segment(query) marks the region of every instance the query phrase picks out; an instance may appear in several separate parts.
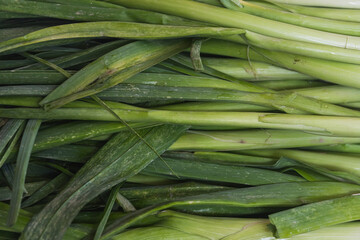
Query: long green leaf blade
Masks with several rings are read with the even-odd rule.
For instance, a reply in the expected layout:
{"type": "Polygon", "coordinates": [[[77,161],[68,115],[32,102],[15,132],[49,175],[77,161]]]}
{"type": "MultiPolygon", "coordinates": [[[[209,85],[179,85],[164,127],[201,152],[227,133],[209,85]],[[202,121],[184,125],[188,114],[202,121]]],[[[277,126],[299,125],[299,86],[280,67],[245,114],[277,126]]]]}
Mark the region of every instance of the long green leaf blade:
{"type": "Polygon", "coordinates": [[[21,142],[18,155],[16,162],[16,166],[14,180],[13,190],[12,197],[10,203],[11,208],[10,209],[7,221],[7,225],[11,226],[16,223],[19,214],[24,188],[25,182],[25,178],[30,157],[33,145],[35,141],[36,136],[41,124],[41,120],[29,120],[25,128],[23,136],[21,142]]]}
{"type": "Polygon", "coordinates": [[[245,31],[239,29],[208,27],[193,27],[169,26],[146,24],[137,23],[109,22],[98,22],[76,23],[56,26],[43,29],[30,33],[24,36],[8,40],[9,41],[0,42],[0,53],[12,51],[15,49],[22,47],[49,41],[70,39],[106,37],[132,39],[163,39],[187,37],[192,37],[196,36],[201,37],[217,37],[229,35],[241,34],[245,31]]]}
{"type": "MultiPolygon", "coordinates": [[[[142,141],[132,134],[126,133],[120,133],[115,136],[88,162],[74,177],[64,190],[41,211],[29,224],[22,235],[22,239],[61,239],[66,229],[70,224],[72,220],[84,205],[93,198],[111,187],[124,181],[130,177],[136,174],[150,163],[157,155],[142,141]]],[[[162,126],[140,131],[146,141],[160,154],[164,152],[187,128],[186,126],[163,125],[162,126]]]]}
{"type": "Polygon", "coordinates": [[[48,196],[50,194],[57,190],[62,188],[68,181],[69,180],[69,176],[64,173],[60,173],[60,174],[47,183],[36,191],[20,205],[22,206],[20,207],[24,208],[28,207],[34,204],[48,196]]]}
{"type": "Polygon", "coordinates": [[[6,123],[0,130],[0,156],[2,152],[3,153],[4,150],[7,145],[11,139],[16,133],[17,131],[20,127],[24,120],[18,119],[9,119],[6,123]]]}
{"type": "Polygon", "coordinates": [[[5,151],[0,158],[0,168],[3,166],[11,155],[11,154],[15,148],[18,141],[22,135],[23,132],[25,127],[25,123],[24,120],[22,124],[13,138],[5,151]]]}
{"type": "Polygon", "coordinates": [[[103,215],[101,221],[100,221],[94,237],[93,239],[96,240],[100,239],[101,236],[103,231],[104,230],[111,212],[113,207],[115,203],[116,198],[116,194],[117,194],[121,185],[120,183],[119,185],[114,187],[111,191],[110,196],[109,196],[105,206],[103,215]]]}
{"type": "MultiPolygon", "coordinates": [[[[181,179],[193,179],[203,181],[211,181],[232,183],[250,185],[261,185],[285,182],[298,182],[305,181],[303,178],[274,171],[263,169],[259,169],[250,167],[234,166],[221,165],[219,164],[205,163],[198,161],[179,159],[163,158],[166,162],[181,179]]],[[[143,174],[158,175],[173,176],[172,172],[161,163],[162,162],[157,160],[153,162],[142,171],[143,174]]]]}
{"type": "MultiPolygon", "coordinates": [[[[34,15],[48,17],[80,21],[109,21],[132,22],[139,22],[155,24],[163,24],[185,26],[207,26],[208,24],[190,20],[183,18],[154,12],[120,7],[120,6],[102,2],[96,4],[92,3],[82,3],[74,4],[74,2],[65,1],[53,3],[47,3],[38,1],[20,0],[0,0],[0,9],[6,11],[5,14],[11,14],[22,13],[21,17],[28,17],[31,15],[22,15],[25,14],[35,14],[30,17],[34,17],[34,15]],[[108,6],[104,6],[105,3],[108,6]]],[[[1,15],[5,15],[2,11],[1,15]]]]}
{"type": "Polygon", "coordinates": [[[48,109],[59,107],[71,101],[97,93],[114,86],[128,78],[148,68],[185,49],[190,43],[186,40],[169,40],[167,41],[162,40],[153,42],[142,41],[138,41],[119,48],[107,54],[93,62],[75,74],[57,88],[39,103],[48,109]],[[91,83],[92,85],[88,87],[91,83]]]}

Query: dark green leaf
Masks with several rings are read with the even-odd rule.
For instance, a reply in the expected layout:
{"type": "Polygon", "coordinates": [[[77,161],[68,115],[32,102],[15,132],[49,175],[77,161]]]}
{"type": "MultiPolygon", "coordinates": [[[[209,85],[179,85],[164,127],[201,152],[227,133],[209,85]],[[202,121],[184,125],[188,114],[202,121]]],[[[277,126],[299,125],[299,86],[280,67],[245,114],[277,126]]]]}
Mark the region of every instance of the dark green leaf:
{"type": "Polygon", "coordinates": [[[23,195],[26,174],[28,165],[30,158],[31,153],[37,133],[40,127],[41,120],[29,120],[26,125],[20,146],[19,151],[16,162],[16,167],[15,172],[13,189],[12,196],[10,203],[10,207],[11,206],[7,220],[7,224],[10,226],[14,225],[16,222],[19,214],[21,202],[23,195]]]}
{"type": "Polygon", "coordinates": [[[168,165],[182,179],[192,179],[206,181],[222,182],[249,185],[261,185],[285,182],[297,182],[306,181],[300,177],[269,170],[249,167],[239,166],[223,165],[190,160],[168,158],[164,158],[167,164],[166,166],[162,161],[156,160],[144,169],[142,173],[145,174],[164,176],[162,175],[174,177],[172,173],[167,166],[168,165]]]}
{"type": "Polygon", "coordinates": [[[360,208],[360,195],[353,195],[314,203],[273,214],[269,216],[271,223],[275,225],[279,237],[286,238],[299,234],[319,229],[320,228],[342,223],[353,221],[360,220],[360,216],[359,212],[360,208]]]}
{"type": "Polygon", "coordinates": [[[22,209],[30,206],[34,204],[43,199],[53,192],[61,189],[68,182],[69,178],[69,176],[63,173],[60,173],[60,174],[44,185],[36,191],[31,194],[30,197],[25,200],[21,205],[22,209]]]}
{"type": "MultiPolygon", "coordinates": [[[[99,151],[73,178],[64,190],[54,199],[48,204],[43,209],[37,216],[33,218],[21,236],[32,239],[61,239],[66,229],[83,206],[92,199],[109,188],[124,181],[130,177],[136,174],[150,163],[156,156],[153,150],[132,134],[126,133],[119,133],[114,137],[103,147],[99,151]]],[[[140,131],[139,132],[150,145],[160,154],[164,152],[187,128],[183,126],[164,125],[162,126],[140,131]]]]}
{"type": "Polygon", "coordinates": [[[157,41],[139,41],[131,43],[112,51],[88,65],[84,68],[75,74],[58,87],[39,103],[47,109],[56,108],[80,98],[92,95],[114,86],[134,75],[152,66],[185,49],[189,44],[189,40],[159,40],[157,41]]]}
{"type": "MultiPolygon", "coordinates": [[[[16,133],[19,128],[24,121],[25,120],[17,119],[9,119],[3,127],[1,127],[0,132],[0,155],[3,153],[5,148],[16,133]]],[[[0,166],[1,168],[1,164],[0,166]]]]}
{"type": "Polygon", "coordinates": [[[109,218],[110,214],[115,203],[116,198],[116,194],[117,194],[120,187],[121,187],[121,183],[117,186],[113,187],[106,203],[103,215],[101,221],[100,221],[94,237],[93,239],[96,240],[100,239],[101,236],[103,231],[104,230],[109,218]]]}

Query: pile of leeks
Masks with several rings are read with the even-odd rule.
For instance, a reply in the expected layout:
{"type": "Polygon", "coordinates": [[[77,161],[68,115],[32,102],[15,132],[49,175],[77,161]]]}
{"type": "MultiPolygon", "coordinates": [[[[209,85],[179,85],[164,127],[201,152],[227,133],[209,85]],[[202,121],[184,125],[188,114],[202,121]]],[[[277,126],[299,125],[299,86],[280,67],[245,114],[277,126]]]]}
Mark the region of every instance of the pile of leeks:
{"type": "Polygon", "coordinates": [[[0,239],[46,240],[107,239],[272,240],[276,239],[353,240],[359,237],[360,217],[360,1],[284,0],[245,1],[240,0],[0,0],[0,239]]]}

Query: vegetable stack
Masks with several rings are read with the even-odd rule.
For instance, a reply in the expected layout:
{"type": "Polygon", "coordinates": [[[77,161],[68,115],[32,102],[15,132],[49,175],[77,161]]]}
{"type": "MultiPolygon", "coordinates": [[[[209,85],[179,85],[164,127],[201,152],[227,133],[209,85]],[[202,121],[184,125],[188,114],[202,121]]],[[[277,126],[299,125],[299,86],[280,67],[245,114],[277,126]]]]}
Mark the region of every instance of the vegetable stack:
{"type": "Polygon", "coordinates": [[[360,218],[360,1],[284,0],[249,1],[230,0],[0,0],[0,239],[46,240],[109,239],[240,240],[289,239],[293,240],[314,239],[354,240],[359,238],[360,218]]]}

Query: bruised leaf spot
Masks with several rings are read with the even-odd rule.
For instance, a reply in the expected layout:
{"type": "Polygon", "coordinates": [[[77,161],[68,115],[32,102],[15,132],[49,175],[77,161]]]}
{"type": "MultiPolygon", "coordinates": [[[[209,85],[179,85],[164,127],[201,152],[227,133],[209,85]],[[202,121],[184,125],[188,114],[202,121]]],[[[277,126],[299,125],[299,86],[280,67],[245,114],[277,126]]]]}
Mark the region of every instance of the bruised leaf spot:
{"type": "Polygon", "coordinates": [[[293,64],[296,64],[302,60],[299,60],[301,59],[295,58],[293,62],[293,64]]]}

